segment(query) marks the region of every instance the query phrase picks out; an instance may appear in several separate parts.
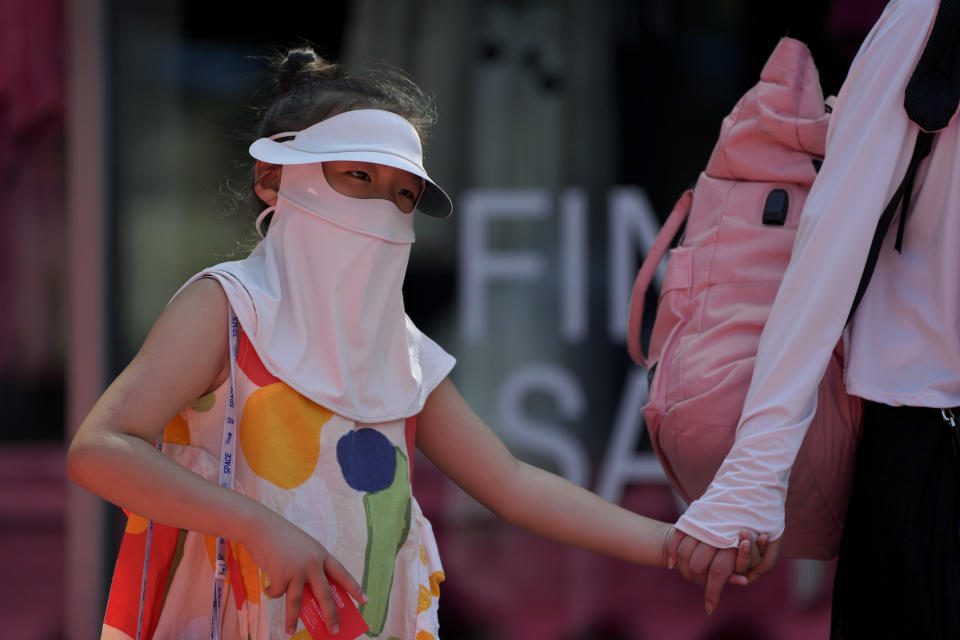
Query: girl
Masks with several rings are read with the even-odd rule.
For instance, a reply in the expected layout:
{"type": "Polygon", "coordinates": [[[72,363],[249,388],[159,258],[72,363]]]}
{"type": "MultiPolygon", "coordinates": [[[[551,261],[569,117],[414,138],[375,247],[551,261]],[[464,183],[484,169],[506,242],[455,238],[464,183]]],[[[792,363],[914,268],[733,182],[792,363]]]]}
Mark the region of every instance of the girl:
{"type": "MultiPolygon", "coordinates": [[[[769,534],[774,541],[750,579],[773,568],[784,526],[784,498],[790,468],[816,408],[816,388],[852,308],[879,218],[906,174],[915,148],[930,152],[917,166],[913,188],[879,247],[875,271],[848,328],[845,382],[848,392],[864,399],[863,429],[833,589],[832,638],[960,638],[960,434],[960,300],[958,244],[960,237],[960,190],[960,131],[956,116],[958,85],[956,49],[960,12],[956,3],[936,0],[898,0],[889,3],[859,50],[838,97],[830,123],[825,160],[808,198],[789,267],[763,332],[750,390],[733,446],[706,493],[677,522],[680,567],[686,576],[701,581],[716,549],[737,544],[737,529],[745,526],[769,534]],[[937,133],[930,148],[918,134],[921,128],[937,133]],[[942,67],[935,53],[953,42],[942,67]]],[[[707,601],[719,595],[722,579],[707,594],[707,601]]]]}
{"type": "MultiPolygon", "coordinates": [[[[306,585],[316,594],[329,632],[338,633],[338,616],[327,580],[340,584],[358,603],[371,637],[428,640],[437,635],[436,603],[443,574],[431,528],[409,491],[414,444],[469,494],[507,521],[556,540],[647,565],[663,566],[671,527],[624,510],[558,477],[517,461],[467,405],[447,376],[455,360],[416,328],[404,314],[401,287],[413,234],[412,210],[436,216],[449,216],[452,203],[421,167],[421,128],[430,118],[420,91],[402,78],[379,80],[348,77],[308,49],[291,51],[278,69],[279,97],[267,110],[250,152],[256,159],[254,191],[269,206],[256,221],[266,236],[248,258],[207,269],[189,281],[163,311],[135,358],[108,388],[82,424],[68,453],[70,479],[131,512],[103,627],[103,638],[158,637],[307,638],[297,626],[306,585]]],[[[756,546],[745,542],[736,558],[739,573],[747,569],[756,546]]]]}

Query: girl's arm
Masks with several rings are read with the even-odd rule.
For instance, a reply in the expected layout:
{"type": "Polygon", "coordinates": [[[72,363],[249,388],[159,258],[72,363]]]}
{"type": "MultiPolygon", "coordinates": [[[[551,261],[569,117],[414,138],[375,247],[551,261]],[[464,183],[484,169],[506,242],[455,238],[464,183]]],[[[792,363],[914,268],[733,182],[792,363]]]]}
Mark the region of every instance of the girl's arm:
{"type": "Polygon", "coordinates": [[[653,566],[666,566],[666,545],[675,531],[670,524],[644,517],[615,505],[561,477],[517,460],[493,432],[470,408],[450,380],[446,378],[432,393],[418,419],[416,441],[418,448],[449,477],[469,494],[504,520],[550,539],[632,562],[653,566]]]}
{"type": "Polygon", "coordinates": [[[67,472],[73,482],[136,514],[173,526],[237,541],[245,545],[271,581],[268,596],[287,595],[287,628],[296,625],[304,583],[311,583],[331,631],[336,623],[336,611],[326,585],[325,570],[361,602],[365,599],[357,582],[312,537],[257,501],[201,477],[158,452],[152,445],[169,421],[184,407],[222,382],[229,372],[227,299],[218,282],[204,278],[186,287],[163,311],[135,358],[106,390],[81,425],[68,451],[67,472]]]}

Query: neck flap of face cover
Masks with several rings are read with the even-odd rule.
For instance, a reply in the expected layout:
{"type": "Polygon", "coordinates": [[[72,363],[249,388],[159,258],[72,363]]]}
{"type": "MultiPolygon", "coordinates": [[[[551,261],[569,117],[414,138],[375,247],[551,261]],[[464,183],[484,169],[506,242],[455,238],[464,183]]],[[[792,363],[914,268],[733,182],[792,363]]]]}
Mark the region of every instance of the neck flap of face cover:
{"type": "Polygon", "coordinates": [[[283,166],[278,201],[266,236],[247,259],[219,264],[193,277],[215,277],[221,284],[245,332],[267,370],[312,401],[357,422],[384,422],[418,414],[429,394],[451,370],[455,360],[415,327],[404,311],[401,288],[414,235],[412,214],[403,214],[393,203],[378,199],[356,199],[339,194],[326,183],[320,163],[283,166]]]}

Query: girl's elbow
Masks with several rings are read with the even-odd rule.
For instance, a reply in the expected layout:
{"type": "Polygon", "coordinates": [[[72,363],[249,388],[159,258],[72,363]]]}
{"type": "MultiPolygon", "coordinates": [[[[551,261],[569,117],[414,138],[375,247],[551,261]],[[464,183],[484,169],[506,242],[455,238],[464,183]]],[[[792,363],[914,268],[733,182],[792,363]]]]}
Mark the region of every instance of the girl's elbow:
{"type": "Polygon", "coordinates": [[[81,484],[80,480],[83,476],[84,456],[82,449],[75,439],[71,444],[66,455],[66,473],[69,480],[76,484],[81,484]]]}
{"type": "Polygon", "coordinates": [[[78,437],[72,442],[67,452],[66,459],[66,473],[69,480],[80,486],[87,487],[90,474],[95,472],[98,465],[96,461],[96,446],[78,437]]]}
{"type": "Polygon", "coordinates": [[[496,482],[496,489],[481,497],[479,501],[498,518],[510,524],[516,524],[522,517],[524,510],[522,499],[522,487],[508,482],[496,482]]]}

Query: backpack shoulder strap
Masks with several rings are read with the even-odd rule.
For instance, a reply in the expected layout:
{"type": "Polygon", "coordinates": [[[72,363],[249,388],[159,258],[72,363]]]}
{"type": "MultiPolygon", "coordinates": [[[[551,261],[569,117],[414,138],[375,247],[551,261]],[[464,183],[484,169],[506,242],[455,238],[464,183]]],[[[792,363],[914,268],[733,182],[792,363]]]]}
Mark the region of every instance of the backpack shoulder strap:
{"type": "Polygon", "coordinates": [[[900,222],[898,228],[896,247],[899,252],[901,246],[904,226],[916,172],[921,160],[929,154],[934,134],[922,130],[918,135],[911,158],[903,179],[893,196],[881,215],[876,228],[858,288],[847,319],[849,323],[857,309],[865,293],[874,271],[878,260],[881,246],[897,210],[901,209],[900,222]]]}
{"type": "Polygon", "coordinates": [[[662,259],[673,242],[678,232],[685,222],[692,206],[693,191],[689,189],[682,194],[667,218],[645,258],[635,280],[630,302],[628,325],[628,351],[633,360],[641,366],[647,366],[647,360],[642,348],[642,326],[646,293],[662,259]]]}

